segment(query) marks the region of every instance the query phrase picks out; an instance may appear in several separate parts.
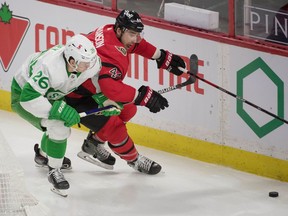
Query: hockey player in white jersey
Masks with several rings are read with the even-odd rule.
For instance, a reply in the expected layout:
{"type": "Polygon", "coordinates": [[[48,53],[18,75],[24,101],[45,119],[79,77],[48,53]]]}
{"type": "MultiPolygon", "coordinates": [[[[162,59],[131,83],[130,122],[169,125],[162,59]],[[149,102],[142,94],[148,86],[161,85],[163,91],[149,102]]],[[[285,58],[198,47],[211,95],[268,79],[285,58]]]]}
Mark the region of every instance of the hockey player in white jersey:
{"type": "Polygon", "coordinates": [[[70,135],[71,131],[71,126],[80,122],[80,116],[74,108],[65,103],[63,97],[74,90],[88,79],[94,77],[99,71],[101,67],[101,61],[94,46],[85,36],[79,34],[74,36],[67,42],[66,46],[58,45],[42,52],[35,53],[29,56],[19,70],[13,77],[11,89],[11,106],[14,111],[37,128],[44,132],[41,142],[41,147],[35,146],[35,162],[41,165],[48,165],[49,169],[48,178],[49,182],[54,186],[53,191],[63,196],[67,196],[65,191],[69,188],[69,184],[61,171],[61,168],[71,168],[71,161],[65,157],[67,143],[67,139],[70,135]]]}

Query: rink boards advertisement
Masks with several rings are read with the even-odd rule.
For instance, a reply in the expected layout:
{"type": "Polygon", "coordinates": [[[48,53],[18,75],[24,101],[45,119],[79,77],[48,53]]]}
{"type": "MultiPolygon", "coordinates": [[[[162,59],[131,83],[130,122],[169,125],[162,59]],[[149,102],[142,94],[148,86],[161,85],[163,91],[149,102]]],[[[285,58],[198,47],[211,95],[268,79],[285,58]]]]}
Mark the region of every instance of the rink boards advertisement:
{"type": "MultiPolygon", "coordinates": [[[[139,107],[138,112],[132,123],[161,131],[165,131],[171,134],[178,135],[201,141],[215,144],[219,146],[230,147],[283,160],[288,160],[287,130],[288,125],[268,115],[201,81],[197,79],[196,84],[163,94],[169,100],[169,108],[157,114],[150,113],[146,107],[139,107]]],[[[146,25],[144,31],[144,38],[157,47],[168,50],[182,56],[189,68],[189,57],[195,53],[199,59],[198,67],[200,68],[197,75],[211,82],[250,101],[263,109],[287,119],[288,113],[288,91],[287,87],[288,79],[286,67],[288,63],[287,58],[280,56],[212,41],[153,27],[146,25]]],[[[13,74],[17,71],[21,64],[30,53],[47,49],[59,43],[65,44],[70,37],[77,33],[88,33],[98,27],[107,24],[114,23],[114,18],[30,0],[22,1],[13,1],[1,1],[1,12],[0,33],[0,85],[1,93],[10,91],[10,86],[13,74]]],[[[165,71],[157,69],[155,61],[145,59],[132,54],[130,67],[125,82],[137,88],[143,85],[148,85],[157,91],[186,80],[187,76],[177,77],[165,71]]]]}

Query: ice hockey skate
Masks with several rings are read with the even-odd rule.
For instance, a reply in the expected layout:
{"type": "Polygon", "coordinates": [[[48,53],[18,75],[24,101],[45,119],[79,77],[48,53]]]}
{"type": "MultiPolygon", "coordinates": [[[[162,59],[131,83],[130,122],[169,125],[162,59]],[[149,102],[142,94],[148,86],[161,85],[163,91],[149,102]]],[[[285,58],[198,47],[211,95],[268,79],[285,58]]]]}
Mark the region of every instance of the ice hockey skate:
{"type": "Polygon", "coordinates": [[[86,161],[98,166],[109,170],[113,170],[113,166],[115,163],[116,158],[112,156],[111,153],[106,150],[104,146],[104,143],[101,143],[93,138],[93,133],[90,131],[87,137],[88,138],[84,140],[81,150],[82,149],[77,155],[77,156],[86,161]]]}
{"type": "Polygon", "coordinates": [[[127,164],[136,170],[143,173],[153,175],[158,174],[161,170],[162,167],[159,164],[152,160],[146,157],[139,154],[136,160],[132,162],[127,162],[127,164]]]}
{"type": "Polygon", "coordinates": [[[68,190],[70,186],[68,182],[65,178],[61,170],[62,169],[57,168],[53,168],[49,167],[48,180],[53,186],[51,189],[51,191],[61,196],[66,197],[68,196],[67,190],[68,190]]]}
{"type": "MultiPolygon", "coordinates": [[[[37,167],[46,167],[44,168],[48,167],[48,158],[41,155],[40,153],[40,149],[38,144],[35,144],[34,147],[35,156],[34,159],[35,162],[37,167]]],[[[64,157],[61,169],[69,170],[72,169],[71,162],[70,158],[64,157]]]]}

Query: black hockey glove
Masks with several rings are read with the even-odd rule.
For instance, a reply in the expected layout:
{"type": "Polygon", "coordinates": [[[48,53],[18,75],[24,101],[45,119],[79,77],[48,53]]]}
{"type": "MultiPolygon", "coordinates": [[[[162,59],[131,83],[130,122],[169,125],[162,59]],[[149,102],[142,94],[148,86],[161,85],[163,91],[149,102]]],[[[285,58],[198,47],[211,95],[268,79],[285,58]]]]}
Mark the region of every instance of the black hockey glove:
{"type": "Polygon", "coordinates": [[[160,94],[149,87],[147,86],[141,86],[138,90],[138,95],[134,102],[136,106],[137,105],[145,106],[150,109],[148,110],[153,113],[156,113],[164,109],[169,106],[168,103],[167,99],[165,98],[160,94]]]}
{"type": "Polygon", "coordinates": [[[182,74],[183,72],[177,68],[179,67],[186,68],[185,62],[184,61],[180,56],[173,54],[168,51],[161,49],[161,56],[156,61],[158,69],[160,68],[165,69],[170,72],[178,76],[182,74]]]}

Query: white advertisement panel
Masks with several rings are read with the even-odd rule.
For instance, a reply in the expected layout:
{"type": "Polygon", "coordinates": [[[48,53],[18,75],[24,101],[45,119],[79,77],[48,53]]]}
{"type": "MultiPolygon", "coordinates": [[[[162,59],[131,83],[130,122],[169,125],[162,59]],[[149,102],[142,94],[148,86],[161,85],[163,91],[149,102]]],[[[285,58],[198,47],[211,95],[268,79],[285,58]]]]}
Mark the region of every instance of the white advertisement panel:
{"type": "MultiPolygon", "coordinates": [[[[288,85],[287,87],[288,80],[287,71],[285,66],[288,62],[287,58],[266,53],[251,50],[234,46],[229,46],[229,51],[225,54],[230,57],[229,63],[230,71],[227,75],[229,86],[231,90],[258,107],[287,120],[288,112],[288,85]]],[[[225,96],[226,98],[223,120],[225,121],[225,127],[223,139],[225,143],[231,146],[249,151],[287,160],[288,158],[288,152],[287,137],[288,125],[283,122],[278,120],[274,117],[239,100],[237,101],[229,96],[225,96]]]]}
{"type": "MultiPolygon", "coordinates": [[[[194,85],[167,93],[163,95],[169,100],[169,108],[157,114],[150,113],[146,107],[140,107],[132,122],[146,126],[222,145],[230,146],[275,157],[282,159],[287,159],[288,149],[284,139],[287,138],[287,125],[276,122],[269,123],[273,118],[251,107],[237,103],[236,99],[199,80],[194,85]]],[[[228,45],[221,43],[157,28],[145,25],[144,38],[159,48],[166,49],[183,57],[189,66],[189,56],[194,53],[199,57],[199,70],[198,75],[207,80],[235,93],[241,93],[248,100],[274,113],[280,112],[287,117],[288,97],[287,85],[288,79],[286,70],[287,58],[228,45]],[[256,69],[261,65],[263,69],[256,69]]],[[[0,89],[9,91],[13,74],[19,68],[26,57],[33,52],[46,49],[56,44],[61,43],[65,44],[67,39],[75,33],[87,33],[102,25],[114,22],[114,18],[102,16],[82,11],[39,2],[31,0],[15,0],[11,1],[1,2],[2,6],[6,4],[13,13],[11,23],[0,23],[0,56],[1,60],[0,75],[0,89]],[[7,47],[3,41],[10,41],[11,46],[7,47]]],[[[131,60],[131,67],[125,82],[137,88],[143,85],[148,85],[157,90],[161,89],[185,80],[186,79],[170,75],[167,71],[159,71],[156,66],[156,62],[132,55],[131,60]]]]}

